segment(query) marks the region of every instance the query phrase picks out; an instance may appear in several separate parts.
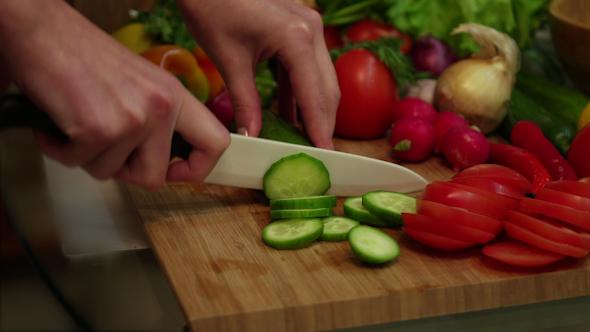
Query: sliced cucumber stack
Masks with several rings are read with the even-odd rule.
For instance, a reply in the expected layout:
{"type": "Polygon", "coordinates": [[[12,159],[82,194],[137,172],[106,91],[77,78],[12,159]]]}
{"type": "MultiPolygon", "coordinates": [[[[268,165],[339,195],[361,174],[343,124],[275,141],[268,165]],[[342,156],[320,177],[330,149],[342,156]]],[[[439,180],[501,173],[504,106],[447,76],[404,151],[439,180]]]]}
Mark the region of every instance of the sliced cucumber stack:
{"type": "Polygon", "coordinates": [[[390,236],[386,233],[370,226],[361,225],[352,229],[349,234],[349,241],[353,252],[358,259],[369,264],[381,264],[394,259],[400,255],[401,251],[397,242],[390,236]]]}
{"type": "Polygon", "coordinates": [[[390,227],[387,221],[378,217],[375,215],[370,213],[362,204],[362,196],[356,197],[350,197],[346,199],[343,206],[344,208],[344,213],[351,218],[356,220],[362,223],[378,227],[390,227]]]}
{"type": "Polygon", "coordinates": [[[331,216],[320,220],[324,223],[324,229],[322,235],[320,239],[324,241],[344,241],[348,239],[348,235],[351,229],[359,225],[359,221],[347,217],[339,216],[331,216]]]}
{"type": "Polygon", "coordinates": [[[278,199],[274,199],[270,200],[270,204],[271,210],[292,209],[306,209],[327,208],[331,208],[336,206],[337,202],[337,196],[333,195],[323,195],[319,196],[312,196],[292,198],[278,199]]]}
{"type": "Polygon", "coordinates": [[[295,209],[273,210],[270,211],[271,217],[272,219],[293,218],[304,218],[323,217],[332,216],[332,208],[318,208],[316,209],[295,209]]]}
{"type": "Polygon", "coordinates": [[[400,226],[404,225],[401,213],[416,213],[416,198],[405,194],[388,191],[375,191],[362,195],[362,205],[371,213],[389,222],[394,225],[400,226]]]}
{"type": "Polygon", "coordinates": [[[319,218],[296,218],[292,219],[287,219],[273,222],[263,228],[262,237],[265,244],[276,249],[289,249],[299,247],[314,241],[318,239],[322,235],[324,224],[319,218]]]}
{"type": "Polygon", "coordinates": [[[274,163],[265,174],[263,178],[263,187],[266,197],[272,200],[277,199],[292,198],[310,196],[322,195],[329,189],[331,185],[328,171],[323,162],[304,153],[297,154],[285,157],[274,163]]]}

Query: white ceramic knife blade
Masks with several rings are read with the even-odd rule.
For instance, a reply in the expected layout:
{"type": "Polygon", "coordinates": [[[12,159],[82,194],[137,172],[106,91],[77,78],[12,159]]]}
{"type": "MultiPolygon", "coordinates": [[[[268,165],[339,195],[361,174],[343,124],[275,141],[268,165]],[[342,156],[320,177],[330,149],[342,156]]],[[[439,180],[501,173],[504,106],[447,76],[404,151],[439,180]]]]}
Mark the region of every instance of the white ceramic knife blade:
{"type": "Polygon", "coordinates": [[[397,164],[376,159],[342,152],[328,150],[253,137],[231,134],[231,143],[211,173],[203,182],[207,183],[263,190],[263,176],[273,163],[284,157],[298,153],[305,153],[322,161],[328,170],[330,177],[331,187],[326,194],[349,197],[362,195],[370,191],[385,190],[407,193],[423,190],[428,183],[422,176],[409,169],[397,164]]]}

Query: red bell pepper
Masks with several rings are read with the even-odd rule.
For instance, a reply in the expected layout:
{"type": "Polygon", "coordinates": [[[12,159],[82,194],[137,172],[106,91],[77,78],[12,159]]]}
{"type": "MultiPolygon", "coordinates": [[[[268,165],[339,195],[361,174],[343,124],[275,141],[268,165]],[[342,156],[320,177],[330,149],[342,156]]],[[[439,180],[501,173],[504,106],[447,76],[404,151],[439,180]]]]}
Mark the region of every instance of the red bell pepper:
{"type": "Polygon", "coordinates": [[[572,143],[566,157],[567,160],[574,169],[578,177],[581,178],[590,177],[590,123],[580,130],[572,142],[572,143]]]}

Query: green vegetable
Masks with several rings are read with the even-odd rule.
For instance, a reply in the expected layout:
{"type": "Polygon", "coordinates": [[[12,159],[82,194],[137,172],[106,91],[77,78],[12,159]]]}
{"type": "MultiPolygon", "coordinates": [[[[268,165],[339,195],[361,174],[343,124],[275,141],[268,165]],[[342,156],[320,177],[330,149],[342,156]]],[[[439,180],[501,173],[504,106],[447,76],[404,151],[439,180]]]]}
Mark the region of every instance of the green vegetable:
{"type": "Polygon", "coordinates": [[[563,119],[575,128],[579,117],[584,108],[590,103],[590,98],[582,93],[564,87],[540,76],[522,69],[517,75],[516,82],[516,88],[533,100],[550,113],[563,119]]]}
{"type": "Polygon", "coordinates": [[[526,70],[544,77],[558,84],[563,85],[566,81],[566,75],[557,62],[557,61],[536,47],[531,47],[521,51],[522,61],[521,70],[526,70]]]}
{"type": "Polygon", "coordinates": [[[145,23],[145,29],[146,33],[153,36],[162,44],[171,44],[183,47],[191,51],[197,44],[190,34],[184,22],[177,5],[173,0],[156,0],[154,8],[151,12],[142,12],[134,10],[130,12],[131,17],[137,22],[145,23]]]}
{"type": "Polygon", "coordinates": [[[390,227],[388,222],[370,213],[362,204],[362,196],[356,197],[350,197],[346,199],[343,206],[344,208],[344,213],[348,216],[362,223],[370,225],[377,227],[390,227]]]}
{"type": "Polygon", "coordinates": [[[273,71],[269,67],[268,60],[258,64],[256,68],[255,79],[256,84],[260,99],[261,104],[261,108],[268,108],[276,95],[276,91],[277,83],[275,79],[273,71]]]}
{"type": "Polygon", "coordinates": [[[303,209],[326,208],[331,208],[336,206],[337,202],[337,196],[333,195],[322,195],[320,196],[311,196],[294,198],[278,199],[270,200],[270,204],[271,210],[288,209],[303,209]]]}
{"type": "Polygon", "coordinates": [[[263,187],[267,198],[272,199],[280,199],[322,195],[329,189],[331,185],[328,171],[323,162],[304,153],[297,154],[285,157],[274,163],[265,174],[263,178],[263,187]]]}
{"type": "Polygon", "coordinates": [[[364,262],[372,264],[381,264],[394,259],[400,255],[401,250],[397,242],[390,236],[386,233],[378,229],[369,226],[359,225],[351,230],[349,234],[349,242],[353,252],[358,259],[364,262]]]}
{"type": "Polygon", "coordinates": [[[324,224],[324,228],[323,233],[320,239],[324,241],[343,241],[348,239],[348,236],[351,229],[359,225],[359,222],[353,219],[347,217],[339,216],[332,216],[330,217],[322,218],[321,220],[324,224]]]}
{"type": "Polygon", "coordinates": [[[371,213],[389,222],[394,225],[403,226],[402,213],[416,213],[416,198],[405,194],[388,191],[375,191],[364,194],[362,197],[362,205],[371,213]]]}
{"type": "Polygon", "coordinates": [[[547,111],[533,100],[522,93],[518,88],[514,88],[511,94],[511,101],[506,102],[507,114],[499,129],[499,133],[507,140],[510,141],[512,128],[520,121],[528,121],[534,123],[540,128],[544,135],[557,149],[562,155],[566,155],[573,140],[576,134],[574,127],[561,118],[547,111]]]}
{"type": "Polygon", "coordinates": [[[296,219],[287,219],[273,222],[263,228],[262,235],[263,242],[270,247],[277,249],[289,249],[299,247],[307,244],[318,239],[322,235],[324,224],[319,218],[298,218],[296,219]]]}
{"type": "MultiPolygon", "coordinates": [[[[268,110],[262,108],[262,126],[258,137],[283,142],[308,146],[314,146],[307,137],[307,135],[301,131],[298,127],[279,116],[268,110]]],[[[234,119],[228,128],[230,132],[237,133],[237,127],[234,119]]]]}
{"type": "Polygon", "coordinates": [[[332,215],[332,208],[316,208],[314,209],[299,209],[271,210],[270,213],[272,219],[297,218],[304,218],[323,217],[327,217],[332,215]]]}

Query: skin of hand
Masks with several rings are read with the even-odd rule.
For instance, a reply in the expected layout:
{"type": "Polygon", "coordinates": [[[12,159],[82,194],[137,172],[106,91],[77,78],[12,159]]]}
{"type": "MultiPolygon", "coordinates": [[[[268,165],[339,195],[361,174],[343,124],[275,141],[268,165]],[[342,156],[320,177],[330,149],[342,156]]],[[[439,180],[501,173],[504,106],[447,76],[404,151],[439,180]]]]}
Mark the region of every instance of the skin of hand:
{"type": "Polygon", "coordinates": [[[296,117],[295,104],[300,110],[305,128],[312,142],[317,148],[334,149],[332,139],[340,94],[337,77],[323,37],[323,26],[320,14],[316,11],[288,0],[176,0],[189,30],[197,42],[211,58],[219,70],[225,81],[233,104],[237,126],[252,136],[257,136],[260,130],[262,120],[259,100],[254,79],[256,64],[274,56],[280,62],[279,75],[279,102],[281,114],[292,122],[296,117]]]}
{"type": "Polygon", "coordinates": [[[230,142],[229,132],[202,103],[189,93],[173,75],[128,50],[73,9],[65,1],[1,0],[0,8],[0,66],[22,92],[47,113],[69,138],[65,143],[39,132],[34,134],[42,153],[70,167],[80,166],[97,179],[113,178],[149,189],[156,189],[166,181],[202,181],[210,172],[230,142]],[[172,134],[175,130],[194,148],[187,160],[169,165],[172,134]]]}

